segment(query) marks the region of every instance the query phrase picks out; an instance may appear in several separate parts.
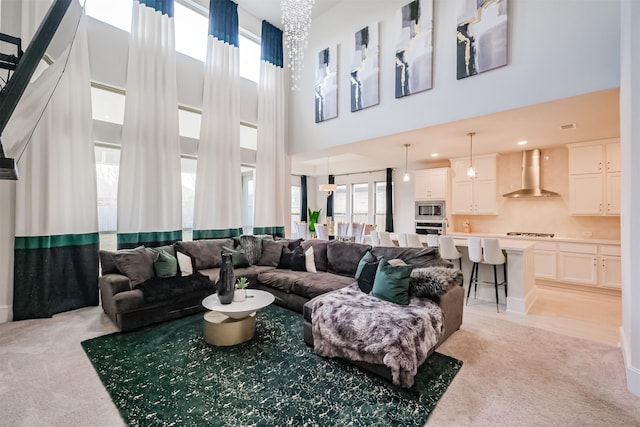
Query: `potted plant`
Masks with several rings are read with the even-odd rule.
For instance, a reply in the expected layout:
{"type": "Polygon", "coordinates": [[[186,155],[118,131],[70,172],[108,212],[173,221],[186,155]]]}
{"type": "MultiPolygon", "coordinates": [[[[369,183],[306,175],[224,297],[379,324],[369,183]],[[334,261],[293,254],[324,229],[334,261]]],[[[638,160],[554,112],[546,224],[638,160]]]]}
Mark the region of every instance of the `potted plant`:
{"type": "Polygon", "coordinates": [[[238,279],[235,286],[236,288],[234,292],[233,302],[240,302],[246,300],[247,296],[246,289],[249,283],[247,278],[243,276],[238,279]]]}
{"type": "Polygon", "coordinates": [[[315,224],[318,222],[321,210],[321,209],[313,211],[310,209],[308,209],[309,230],[310,233],[314,234],[315,232],[315,224]]]}

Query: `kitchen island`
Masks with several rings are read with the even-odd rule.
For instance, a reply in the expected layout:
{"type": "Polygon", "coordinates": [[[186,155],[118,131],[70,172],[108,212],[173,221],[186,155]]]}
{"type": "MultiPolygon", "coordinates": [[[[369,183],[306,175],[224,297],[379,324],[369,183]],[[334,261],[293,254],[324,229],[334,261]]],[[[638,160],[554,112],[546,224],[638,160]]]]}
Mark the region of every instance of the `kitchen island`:
{"type": "MultiPolygon", "coordinates": [[[[524,240],[498,238],[500,246],[506,254],[508,293],[508,298],[504,301],[504,290],[500,286],[499,293],[500,303],[505,304],[508,312],[520,314],[526,314],[536,300],[534,264],[534,252],[535,242],[524,240]]],[[[462,254],[463,272],[466,284],[468,285],[472,267],[472,263],[469,259],[467,250],[468,242],[468,237],[496,237],[464,233],[450,233],[455,245],[462,254]]],[[[477,299],[495,303],[495,288],[491,285],[478,285],[477,299]]],[[[479,265],[479,281],[483,281],[493,283],[493,268],[489,265],[479,265]]],[[[498,281],[502,282],[502,268],[498,268],[498,281]]],[[[473,292],[469,299],[469,305],[473,300],[473,292]]]]}

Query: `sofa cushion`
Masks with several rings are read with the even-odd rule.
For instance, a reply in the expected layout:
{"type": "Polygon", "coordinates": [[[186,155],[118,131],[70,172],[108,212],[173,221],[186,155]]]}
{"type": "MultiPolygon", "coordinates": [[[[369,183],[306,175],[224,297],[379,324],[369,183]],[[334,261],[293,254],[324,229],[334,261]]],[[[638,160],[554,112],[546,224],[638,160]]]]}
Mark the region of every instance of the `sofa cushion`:
{"type": "Polygon", "coordinates": [[[290,270],[283,270],[279,269],[258,273],[258,283],[271,288],[278,289],[287,293],[291,292],[292,287],[295,281],[299,278],[301,274],[309,274],[305,272],[298,272],[290,270]]]}
{"type": "Polygon", "coordinates": [[[242,235],[233,239],[238,243],[235,248],[239,247],[243,250],[250,265],[256,264],[260,258],[262,251],[262,245],[263,239],[257,236],[251,235],[242,235]]]}
{"type": "Polygon", "coordinates": [[[329,242],[320,240],[310,239],[312,240],[306,240],[301,243],[301,246],[306,250],[311,247],[313,247],[314,258],[315,266],[317,271],[327,271],[327,246],[329,242]]]}
{"type": "Polygon", "coordinates": [[[432,247],[428,248],[396,247],[387,247],[377,246],[372,249],[372,254],[377,257],[381,256],[387,260],[396,258],[401,259],[408,265],[414,266],[414,268],[418,268],[434,266],[450,266],[451,264],[447,261],[442,259],[439,254],[438,248],[432,247]]]}
{"type": "Polygon", "coordinates": [[[363,244],[338,241],[335,240],[328,243],[327,248],[327,256],[328,264],[327,271],[331,273],[347,276],[354,277],[357,269],[358,264],[366,252],[371,249],[371,246],[363,244]]]}
{"type": "Polygon", "coordinates": [[[153,266],[154,272],[156,277],[161,278],[168,278],[172,277],[177,276],[179,271],[178,266],[178,262],[177,258],[166,251],[162,249],[155,249],[154,252],[155,257],[153,262],[153,266]]]}
{"type": "Polygon", "coordinates": [[[142,246],[132,249],[119,250],[113,257],[115,264],[120,272],[129,278],[133,287],[134,287],[154,277],[153,260],[148,251],[142,246]]]}
{"type": "Polygon", "coordinates": [[[262,243],[262,252],[260,258],[257,263],[257,265],[264,266],[268,266],[277,267],[279,263],[283,248],[288,245],[288,241],[274,241],[264,240],[262,243]]]}
{"type": "Polygon", "coordinates": [[[367,251],[359,263],[356,272],[355,277],[358,283],[358,285],[361,291],[366,293],[370,293],[373,287],[376,274],[379,263],[382,258],[377,258],[369,251],[367,251]]]}
{"type": "MultiPolygon", "coordinates": [[[[255,265],[244,268],[234,268],[234,274],[237,279],[241,277],[246,277],[249,281],[249,287],[254,287],[257,283],[257,277],[261,272],[274,270],[275,268],[271,266],[260,266],[255,265]]],[[[199,272],[206,276],[215,283],[219,279],[220,268],[201,269],[199,272]]]]}
{"type": "Polygon", "coordinates": [[[233,247],[233,239],[201,239],[203,240],[175,242],[175,249],[190,256],[194,263],[197,270],[202,269],[222,266],[221,265],[222,259],[221,255],[223,246],[233,247]]]}
{"type": "Polygon", "coordinates": [[[383,300],[402,305],[408,305],[410,299],[408,290],[411,272],[414,266],[408,265],[392,265],[383,258],[380,262],[377,269],[371,294],[383,300]]]}
{"type": "Polygon", "coordinates": [[[339,289],[343,288],[351,284],[355,283],[355,279],[352,277],[341,276],[326,272],[308,273],[310,272],[299,272],[293,283],[290,292],[310,299],[322,294],[339,289]]]}

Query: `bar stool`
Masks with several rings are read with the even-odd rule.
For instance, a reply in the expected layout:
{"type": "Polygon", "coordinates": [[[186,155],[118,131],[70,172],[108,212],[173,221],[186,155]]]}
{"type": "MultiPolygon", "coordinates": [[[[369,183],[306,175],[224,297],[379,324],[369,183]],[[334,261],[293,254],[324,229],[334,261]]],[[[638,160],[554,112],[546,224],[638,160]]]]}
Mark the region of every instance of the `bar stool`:
{"type": "MultiPolygon", "coordinates": [[[[468,303],[472,283],[474,286],[474,298],[477,291],[479,264],[487,264],[493,266],[494,276],[494,280],[493,284],[495,289],[496,299],[496,306],[498,314],[499,312],[499,305],[498,286],[504,286],[506,300],[508,293],[506,259],[500,247],[498,239],[492,238],[485,238],[481,239],[476,237],[469,237],[468,247],[469,258],[473,263],[466,303],[468,303]],[[497,270],[498,265],[503,265],[503,281],[498,283],[497,270]]],[[[491,283],[489,282],[480,282],[483,283],[491,283]]]]}
{"type": "Polygon", "coordinates": [[[457,249],[454,244],[452,236],[440,236],[439,241],[439,250],[441,258],[452,261],[457,258],[459,261],[460,270],[462,270],[462,255],[457,249]]]}
{"type": "Polygon", "coordinates": [[[423,247],[422,243],[420,239],[420,235],[411,233],[406,234],[406,240],[408,248],[409,247],[414,247],[421,248],[423,247]]]}
{"type": "Polygon", "coordinates": [[[407,233],[399,233],[398,236],[398,243],[399,247],[406,247],[408,246],[407,239],[407,233]]]}

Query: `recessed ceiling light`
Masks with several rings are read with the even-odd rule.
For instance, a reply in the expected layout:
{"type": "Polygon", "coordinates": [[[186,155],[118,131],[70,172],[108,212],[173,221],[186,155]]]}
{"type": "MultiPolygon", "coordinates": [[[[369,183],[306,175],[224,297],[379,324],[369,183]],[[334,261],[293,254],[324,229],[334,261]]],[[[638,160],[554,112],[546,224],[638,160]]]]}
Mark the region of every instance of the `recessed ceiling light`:
{"type": "Polygon", "coordinates": [[[440,155],[437,153],[433,153],[432,152],[431,157],[437,157],[440,155]]]}
{"type": "Polygon", "coordinates": [[[529,142],[525,140],[520,140],[522,141],[518,141],[517,144],[520,145],[525,145],[529,142]]]}
{"type": "Polygon", "coordinates": [[[565,124],[560,126],[561,130],[569,130],[577,128],[575,123],[568,123],[570,124],[565,124]]]}

